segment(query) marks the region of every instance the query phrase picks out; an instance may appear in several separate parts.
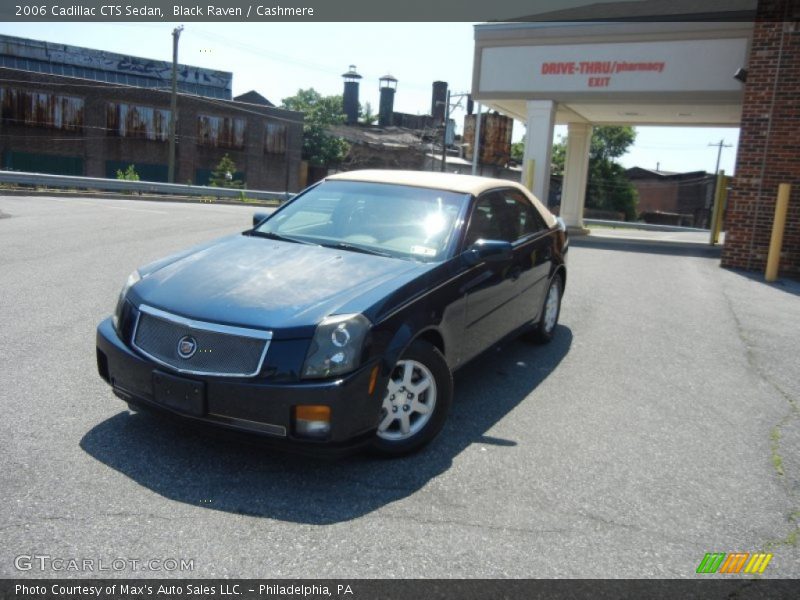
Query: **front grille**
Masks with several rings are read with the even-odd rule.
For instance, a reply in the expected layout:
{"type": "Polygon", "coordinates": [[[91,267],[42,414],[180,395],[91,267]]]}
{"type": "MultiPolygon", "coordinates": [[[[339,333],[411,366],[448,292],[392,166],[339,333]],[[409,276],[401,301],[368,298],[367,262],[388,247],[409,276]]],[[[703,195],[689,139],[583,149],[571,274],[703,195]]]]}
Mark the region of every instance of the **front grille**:
{"type": "Polygon", "coordinates": [[[271,332],[195,321],[146,306],[142,304],[133,337],[133,346],[142,353],[157,362],[182,373],[238,377],[254,376],[260,371],[271,337],[271,332]]]}

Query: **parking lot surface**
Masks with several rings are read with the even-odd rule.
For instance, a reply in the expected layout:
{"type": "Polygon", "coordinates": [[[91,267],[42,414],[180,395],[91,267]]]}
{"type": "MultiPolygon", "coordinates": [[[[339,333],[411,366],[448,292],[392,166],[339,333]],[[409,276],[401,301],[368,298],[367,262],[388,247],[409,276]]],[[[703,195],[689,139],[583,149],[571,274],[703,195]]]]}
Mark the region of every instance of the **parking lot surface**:
{"type": "Polygon", "coordinates": [[[691,577],[706,552],[772,552],[765,577],[800,577],[800,554],[797,543],[800,514],[800,380],[797,375],[800,286],[789,281],[767,286],[756,278],[718,268],[718,259],[638,245],[573,246],[558,338],[544,348],[517,341],[486,353],[456,375],[454,407],[442,436],[417,456],[392,461],[356,456],[335,462],[282,454],[259,446],[213,437],[128,411],[95,372],[95,325],[112,312],[120,287],[132,269],[184,247],[249,227],[252,207],[97,199],[0,196],[0,445],[0,577],[113,576],[290,577],[691,577]],[[34,565],[20,572],[19,555],[126,563],[110,572],[60,572],[34,565]],[[191,571],[142,570],[140,561],[191,560],[191,571]]]}

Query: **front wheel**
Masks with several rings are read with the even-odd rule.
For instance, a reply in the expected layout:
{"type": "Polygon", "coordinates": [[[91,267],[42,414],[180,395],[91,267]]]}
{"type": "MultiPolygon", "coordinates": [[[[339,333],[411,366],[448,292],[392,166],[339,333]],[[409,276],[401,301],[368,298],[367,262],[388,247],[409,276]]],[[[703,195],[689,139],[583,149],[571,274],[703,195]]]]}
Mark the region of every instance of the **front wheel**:
{"type": "Polygon", "coordinates": [[[392,369],[383,401],[381,415],[373,446],[374,450],[383,455],[395,457],[413,453],[431,441],[442,429],[452,401],[452,375],[440,351],[432,345],[423,341],[414,341],[392,369]]]}

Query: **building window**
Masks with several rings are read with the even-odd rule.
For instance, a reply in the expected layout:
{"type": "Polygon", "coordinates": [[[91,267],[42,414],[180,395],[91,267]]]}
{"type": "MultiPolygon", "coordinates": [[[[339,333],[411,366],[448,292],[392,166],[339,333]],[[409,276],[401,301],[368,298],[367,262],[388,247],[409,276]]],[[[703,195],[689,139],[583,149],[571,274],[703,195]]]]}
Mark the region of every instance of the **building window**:
{"type": "Polygon", "coordinates": [[[267,123],[265,127],[265,134],[264,151],[268,154],[285,154],[287,147],[287,128],[285,124],[271,123],[267,123]]]}
{"type": "Polygon", "coordinates": [[[122,137],[136,138],[159,141],[167,141],[169,133],[170,110],[122,103],[107,103],[107,135],[122,137]]]}
{"type": "Polygon", "coordinates": [[[204,115],[198,115],[198,144],[207,146],[236,149],[240,150],[245,148],[245,120],[240,118],[219,117],[204,115]]]}
{"type": "Polygon", "coordinates": [[[82,132],[84,124],[84,102],[82,98],[10,88],[0,88],[0,112],[3,123],[49,128],[67,131],[82,132]]]}

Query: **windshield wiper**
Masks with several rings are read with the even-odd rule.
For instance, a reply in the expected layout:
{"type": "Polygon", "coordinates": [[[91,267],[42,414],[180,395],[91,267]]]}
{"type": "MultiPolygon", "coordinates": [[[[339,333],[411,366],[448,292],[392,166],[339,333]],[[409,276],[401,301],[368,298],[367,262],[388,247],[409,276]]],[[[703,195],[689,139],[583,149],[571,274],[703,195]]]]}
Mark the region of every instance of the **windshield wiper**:
{"type": "Polygon", "coordinates": [[[319,245],[331,248],[351,251],[374,255],[386,257],[392,257],[392,255],[388,253],[366,247],[345,242],[334,242],[330,243],[324,243],[319,245]]]}
{"type": "Polygon", "coordinates": [[[248,235],[281,241],[311,245],[317,245],[312,242],[269,231],[263,231],[253,230],[247,233],[248,235]]]}

